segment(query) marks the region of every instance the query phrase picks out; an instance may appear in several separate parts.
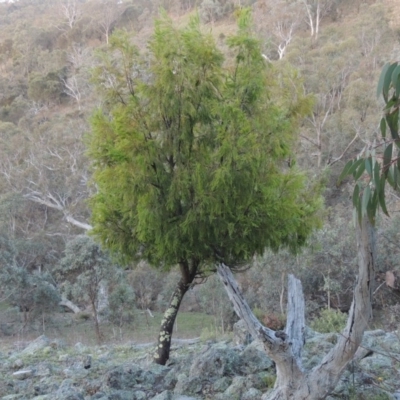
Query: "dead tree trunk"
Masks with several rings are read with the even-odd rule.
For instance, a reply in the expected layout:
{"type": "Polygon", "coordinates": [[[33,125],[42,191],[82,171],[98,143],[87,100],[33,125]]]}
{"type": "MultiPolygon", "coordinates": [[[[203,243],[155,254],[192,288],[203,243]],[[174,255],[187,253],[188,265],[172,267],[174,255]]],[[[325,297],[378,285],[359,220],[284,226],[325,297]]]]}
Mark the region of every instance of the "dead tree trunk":
{"type": "Polygon", "coordinates": [[[59,303],[60,306],[64,306],[71,310],[72,311],[76,314],[81,312],[81,309],[76,305],[69,300],[64,296],[62,296],[62,298],[60,302],[59,303]]]}
{"type": "Polygon", "coordinates": [[[261,325],[250,309],[239,290],[232,273],[226,265],[222,264],[217,267],[218,274],[223,283],[238,316],[244,320],[250,333],[264,344],[265,351],[276,364],[277,372],[277,379],[274,389],[263,396],[262,400],[317,400],[324,399],[336,386],[344,369],[353,358],[361,342],[363,334],[371,317],[371,308],[372,286],[374,275],[374,231],[365,217],[357,229],[359,273],[354,291],[353,300],[346,327],[341,334],[336,345],[323,359],[320,364],[310,371],[304,371],[301,362],[301,354],[304,343],[304,300],[300,281],[289,275],[288,319],[285,331],[274,331],[261,325]]]}

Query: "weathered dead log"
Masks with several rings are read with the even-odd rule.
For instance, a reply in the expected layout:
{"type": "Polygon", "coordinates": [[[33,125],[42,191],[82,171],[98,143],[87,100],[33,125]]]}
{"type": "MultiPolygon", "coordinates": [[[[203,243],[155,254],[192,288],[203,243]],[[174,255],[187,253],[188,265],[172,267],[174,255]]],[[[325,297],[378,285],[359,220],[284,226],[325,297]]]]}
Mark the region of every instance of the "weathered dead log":
{"type": "Polygon", "coordinates": [[[268,356],[276,363],[277,377],[274,389],[263,396],[262,400],[315,400],[324,399],[336,386],[344,369],[353,358],[361,342],[363,334],[372,315],[371,301],[375,259],[374,238],[374,230],[366,217],[357,228],[358,263],[359,271],[347,324],[334,347],[323,359],[320,364],[310,371],[304,371],[301,362],[301,354],[305,339],[304,300],[300,281],[289,275],[288,306],[288,312],[287,323],[285,332],[272,330],[263,326],[254,315],[241,293],[230,269],[224,264],[219,265],[217,269],[218,274],[239,317],[244,320],[250,333],[255,338],[261,341],[268,356]]]}
{"type": "Polygon", "coordinates": [[[60,306],[62,306],[66,307],[72,311],[76,314],[81,312],[81,309],[76,305],[66,298],[64,297],[62,297],[62,299],[59,303],[60,306]]]}

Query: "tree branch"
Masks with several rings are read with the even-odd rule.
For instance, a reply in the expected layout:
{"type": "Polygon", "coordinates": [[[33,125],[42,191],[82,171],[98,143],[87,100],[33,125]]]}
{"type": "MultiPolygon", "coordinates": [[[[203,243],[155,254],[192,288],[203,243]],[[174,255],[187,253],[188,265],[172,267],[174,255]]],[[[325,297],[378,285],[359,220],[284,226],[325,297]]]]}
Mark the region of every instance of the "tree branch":
{"type": "Polygon", "coordinates": [[[25,195],[24,194],[24,198],[34,202],[45,206],[62,212],[67,222],[71,224],[87,231],[92,229],[91,225],[84,222],[81,222],[75,219],[68,211],[62,201],[58,200],[52,195],[48,193],[47,199],[39,192],[32,192],[25,195]]]}

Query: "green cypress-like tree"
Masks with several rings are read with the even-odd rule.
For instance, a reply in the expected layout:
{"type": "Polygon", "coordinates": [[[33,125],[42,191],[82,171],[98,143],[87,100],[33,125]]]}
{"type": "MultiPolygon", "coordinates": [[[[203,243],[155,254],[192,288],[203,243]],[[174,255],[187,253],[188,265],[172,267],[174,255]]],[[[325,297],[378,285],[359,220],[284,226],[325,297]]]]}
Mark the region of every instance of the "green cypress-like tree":
{"type": "Polygon", "coordinates": [[[95,77],[104,100],[104,107],[93,116],[89,147],[94,166],[94,179],[99,192],[91,199],[93,232],[105,246],[123,255],[129,260],[139,257],[147,260],[156,267],[166,268],[179,264],[181,276],[162,322],[155,361],[163,365],[168,359],[173,326],[182,298],[196,278],[212,271],[217,262],[238,266],[251,260],[254,254],[263,252],[266,247],[277,249],[284,244],[295,250],[304,243],[308,235],[319,224],[316,212],[321,204],[319,189],[307,185],[306,176],[298,171],[293,161],[293,149],[297,142],[297,127],[299,119],[311,109],[311,100],[301,94],[298,78],[291,72],[276,69],[263,61],[259,43],[251,34],[250,13],[244,10],[238,19],[238,33],[227,39],[228,51],[227,58],[218,48],[211,34],[204,32],[196,17],[184,29],[177,29],[166,16],[156,22],[154,34],[148,45],[148,53],[143,55],[131,45],[126,34],[120,33],[111,38],[109,54],[104,54],[95,77]]]}

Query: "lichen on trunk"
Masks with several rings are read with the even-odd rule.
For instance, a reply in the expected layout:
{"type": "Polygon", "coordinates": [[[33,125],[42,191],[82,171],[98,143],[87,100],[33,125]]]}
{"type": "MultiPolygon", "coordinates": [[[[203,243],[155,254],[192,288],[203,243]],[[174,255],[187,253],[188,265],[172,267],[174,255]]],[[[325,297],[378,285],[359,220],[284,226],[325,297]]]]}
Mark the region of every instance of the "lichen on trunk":
{"type": "Polygon", "coordinates": [[[174,324],[184,295],[192,284],[197,273],[198,263],[191,262],[193,263],[182,262],[180,265],[181,277],[170,299],[169,306],[165,312],[162,320],[158,339],[157,348],[155,349],[154,362],[161,365],[165,365],[169,358],[171,342],[174,324]]]}

